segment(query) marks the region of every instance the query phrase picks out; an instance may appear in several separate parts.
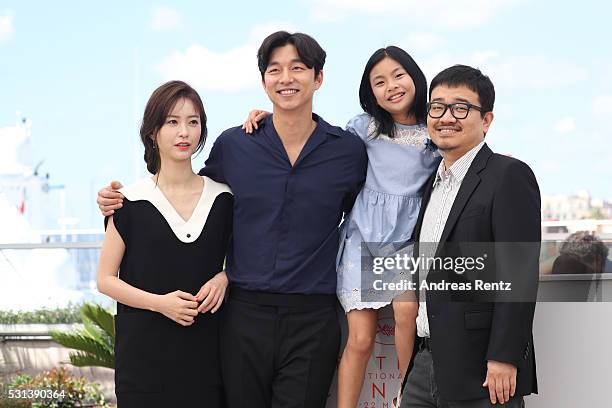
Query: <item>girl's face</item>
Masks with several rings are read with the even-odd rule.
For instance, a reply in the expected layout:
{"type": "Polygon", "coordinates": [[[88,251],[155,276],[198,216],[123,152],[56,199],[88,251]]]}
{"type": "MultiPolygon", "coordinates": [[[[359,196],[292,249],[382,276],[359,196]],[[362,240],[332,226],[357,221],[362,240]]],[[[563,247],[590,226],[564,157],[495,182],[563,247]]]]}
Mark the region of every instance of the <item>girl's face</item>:
{"type": "Polygon", "coordinates": [[[192,155],[197,148],[201,134],[201,125],[200,116],[191,100],[184,98],[179,99],[166,118],[165,122],[156,135],[156,142],[162,161],[167,160],[179,161],[190,160],[192,155]]]}
{"type": "Polygon", "coordinates": [[[409,118],[408,113],[414,100],[415,92],[415,86],[413,80],[403,67],[395,60],[389,57],[385,57],[373,67],[369,75],[371,88],[376,99],[377,104],[391,115],[395,122],[406,124],[411,124],[415,121],[409,118]]]}

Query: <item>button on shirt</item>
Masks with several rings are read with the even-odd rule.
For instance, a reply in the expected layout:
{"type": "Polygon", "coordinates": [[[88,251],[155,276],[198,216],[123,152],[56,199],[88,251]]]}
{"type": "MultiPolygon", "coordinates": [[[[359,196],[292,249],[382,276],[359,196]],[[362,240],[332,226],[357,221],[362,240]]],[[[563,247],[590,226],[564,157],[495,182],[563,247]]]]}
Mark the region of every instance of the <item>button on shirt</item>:
{"type": "Polygon", "coordinates": [[[318,124],[292,167],[281,140],[275,129],[270,115],[251,136],[239,127],[228,129],[218,137],[200,174],[229,185],[234,195],[234,212],[233,237],[227,259],[227,273],[231,284],[244,289],[280,293],[305,294],[335,294],[337,277],[335,264],[339,243],[338,226],[344,212],[349,212],[365,180],[367,164],[367,156],[364,143],[357,136],[329,124],[313,113],[313,118],[318,124]]]}
{"type": "MultiPolygon", "coordinates": [[[[426,208],[419,237],[419,247],[425,249],[421,255],[428,257],[434,256],[443,231],[452,207],[463,180],[475,157],[485,143],[483,141],[453,163],[450,168],[446,169],[443,160],[439,165],[433,185],[431,196],[426,208]]],[[[417,319],[417,336],[422,337],[430,337],[429,324],[428,320],[426,302],[420,301],[417,319]]],[[[419,272],[421,282],[426,278],[428,270],[424,269],[419,272]]],[[[423,294],[419,297],[423,299],[423,294]]]]}

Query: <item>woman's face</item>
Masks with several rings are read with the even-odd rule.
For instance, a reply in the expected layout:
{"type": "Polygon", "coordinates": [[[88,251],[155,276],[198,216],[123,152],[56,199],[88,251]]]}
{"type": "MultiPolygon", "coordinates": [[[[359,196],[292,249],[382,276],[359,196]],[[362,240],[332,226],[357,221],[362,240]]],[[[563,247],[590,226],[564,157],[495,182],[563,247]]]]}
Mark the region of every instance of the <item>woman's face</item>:
{"type": "Polygon", "coordinates": [[[201,134],[201,121],[200,116],[191,100],[186,98],[179,99],[167,116],[163,125],[158,132],[156,136],[156,143],[162,160],[171,160],[175,161],[190,160],[192,155],[197,148],[201,134]]]}
{"type": "Polygon", "coordinates": [[[408,111],[410,110],[415,96],[415,86],[413,80],[403,67],[395,60],[389,57],[385,57],[372,68],[369,76],[371,88],[376,99],[377,104],[391,115],[395,122],[403,123],[409,121],[408,111]]]}

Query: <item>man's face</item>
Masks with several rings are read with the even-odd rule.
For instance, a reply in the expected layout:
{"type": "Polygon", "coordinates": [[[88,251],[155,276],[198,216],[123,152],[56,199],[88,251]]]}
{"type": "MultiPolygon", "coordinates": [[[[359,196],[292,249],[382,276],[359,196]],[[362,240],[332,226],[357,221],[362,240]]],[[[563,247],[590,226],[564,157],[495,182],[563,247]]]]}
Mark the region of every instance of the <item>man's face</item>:
{"type": "MultiPolygon", "coordinates": [[[[478,110],[474,109],[470,109],[466,118],[462,119],[457,119],[452,116],[450,109],[447,109],[443,116],[437,119],[431,118],[428,114],[427,121],[428,131],[434,143],[436,144],[443,154],[452,154],[453,157],[458,158],[462,156],[482,141],[493,119],[493,112],[487,112],[483,118],[478,110]]],[[[439,102],[447,104],[460,103],[467,103],[480,106],[480,102],[477,94],[465,86],[451,87],[441,85],[434,88],[431,93],[431,98],[430,102],[439,102]]]]}
{"type": "Polygon", "coordinates": [[[323,76],[322,71],[315,79],[314,68],[308,68],[301,60],[294,45],[288,44],[273,50],[263,78],[263,86],[275,109],[285,110],[289,111],[307,107],[308,109],[312,110],[312,101],[314,93],[321,85],[323,76]]]}

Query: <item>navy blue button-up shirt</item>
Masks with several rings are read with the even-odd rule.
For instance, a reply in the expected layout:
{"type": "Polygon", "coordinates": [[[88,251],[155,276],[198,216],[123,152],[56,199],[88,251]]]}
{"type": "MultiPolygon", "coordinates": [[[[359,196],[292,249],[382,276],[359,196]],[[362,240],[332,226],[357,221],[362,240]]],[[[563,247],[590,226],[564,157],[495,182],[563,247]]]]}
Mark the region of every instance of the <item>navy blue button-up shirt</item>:
{"type": "Polygon", "coordinates": [[[349,212],[365,180],[367,164],[365,144],[357,136],[329,124],[313,113],[317,126],[292,167],[270,116],[249,136],[239,127],[228,129],[218,137],[200,174],[229,185],[234,193],[234,215],[232,244],[227,259],[227,274],[231,283],[244,289],[280,293],[311,294],[334,294],[336,289],[336,259],[339,242],[338,226],[344,212],[349,212]]]}

